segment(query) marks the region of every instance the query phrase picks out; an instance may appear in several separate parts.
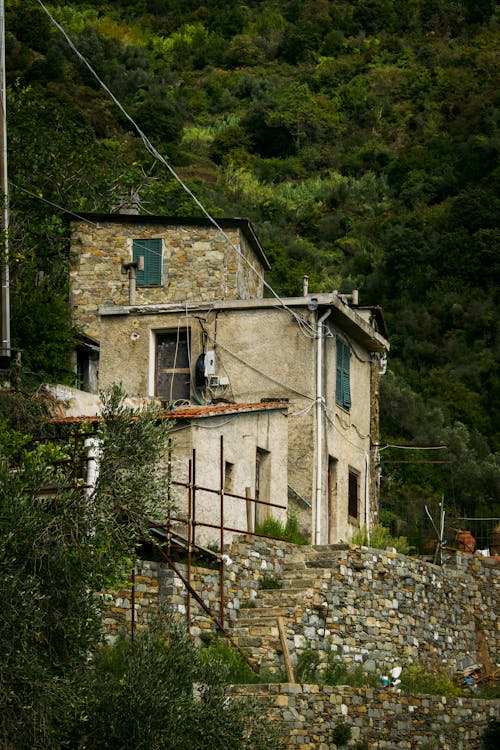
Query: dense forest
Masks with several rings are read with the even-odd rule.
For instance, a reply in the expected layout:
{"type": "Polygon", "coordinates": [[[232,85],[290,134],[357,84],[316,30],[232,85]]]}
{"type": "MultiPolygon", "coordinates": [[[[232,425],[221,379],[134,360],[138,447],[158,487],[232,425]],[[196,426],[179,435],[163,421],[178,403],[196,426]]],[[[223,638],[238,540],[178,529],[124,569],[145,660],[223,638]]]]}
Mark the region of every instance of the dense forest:
{"type": "Polygon", "coordinates": [[[384,520],[405,519],[411,532],[421,521],[424,502],[434,511],[442,498],[451,513],[478,517],[500,517],[500,440],[498,288],[499,249],[498,88],[499,21],[493,0],[246,0],[140,0],[40,2],[36,0],[6,0],[6,55],[11,213],[12,343],[23,350],[23,366],[45,378],[69,381],[68,355],[74,335],[67,295],[68,246],[62,210],[112,212],[125,195],[138,195],[144,213],[190,216],[201,210],[176,178],[178,174],[213,216],[247,216],[252,220],[273,267],[266,280],[283,296],[300,294],[303,274],[308,274],[312,291],[359,289],[361,303],[383,306],[391,342],[389,369],[383,380],[381,411],[383,445],[449,446],[435,454],[389,448],[382,452],[384,520]],[[141,131],[168,162],[175,174],[146,149],[141,131]]]}

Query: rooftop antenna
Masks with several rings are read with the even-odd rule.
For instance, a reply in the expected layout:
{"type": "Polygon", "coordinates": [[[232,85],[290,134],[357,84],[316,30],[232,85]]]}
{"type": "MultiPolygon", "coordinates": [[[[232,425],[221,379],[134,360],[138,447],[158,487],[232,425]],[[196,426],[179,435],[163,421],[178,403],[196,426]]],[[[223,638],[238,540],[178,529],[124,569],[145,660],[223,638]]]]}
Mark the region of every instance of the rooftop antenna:
{"type": "Polygon", "coordinates": [[[1,235],[0,249],[1,253],[1,337],[0,358],[10,360],[11,354],[9,282],[9,206],[7,160],[6,91],[5,62],[5,9],[4,0],[0,0],[0,169],[1,191],[1,217],[0,221],[1,235]]]}

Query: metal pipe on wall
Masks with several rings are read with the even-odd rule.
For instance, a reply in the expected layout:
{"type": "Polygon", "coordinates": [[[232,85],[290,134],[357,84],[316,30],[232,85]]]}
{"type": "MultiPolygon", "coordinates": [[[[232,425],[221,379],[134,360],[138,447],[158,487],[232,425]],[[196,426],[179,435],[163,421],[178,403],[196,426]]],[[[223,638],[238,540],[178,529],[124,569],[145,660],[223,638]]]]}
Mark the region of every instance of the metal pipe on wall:
{"type": "Polygon", "coordinates": [[[331,313],[331,309],[328,309],[317,321],[316,348],[316,456],[317,460],[316,471],[315,531],[314,538],[314,544],[321,544],[321,525],[323,484],[322,480],[323,460],[323,444],[322,440],[323,426],[323,404],[324,400],[323,391],[322,373],[323,363],[323,335],[322,331],[323,323],[331,313]]]}

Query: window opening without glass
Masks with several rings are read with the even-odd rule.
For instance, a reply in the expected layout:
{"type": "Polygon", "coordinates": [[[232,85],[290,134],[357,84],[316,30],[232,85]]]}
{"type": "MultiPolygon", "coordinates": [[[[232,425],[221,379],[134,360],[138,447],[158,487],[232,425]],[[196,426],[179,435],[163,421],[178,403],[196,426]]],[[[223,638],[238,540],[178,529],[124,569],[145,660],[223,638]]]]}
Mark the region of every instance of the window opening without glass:
{"type": "Polygon", "coordinates": [[[359,474],[349,469],[348,492],[348,512],[349,518],[357,520],[359,519],[359,474]]]}
{"type": "Polygon", "coordinates": [[[167,401],[190,400],[189,336],[189,331],[185,330],[160,333],[156,335],[156,381],[155,396],[167,401]]]}

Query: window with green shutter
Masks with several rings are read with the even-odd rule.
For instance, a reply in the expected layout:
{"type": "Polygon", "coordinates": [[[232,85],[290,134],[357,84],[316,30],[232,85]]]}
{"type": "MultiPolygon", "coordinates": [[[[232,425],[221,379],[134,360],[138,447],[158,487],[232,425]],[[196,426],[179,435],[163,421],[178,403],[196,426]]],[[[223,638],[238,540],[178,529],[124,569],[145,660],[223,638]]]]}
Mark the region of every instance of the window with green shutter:
{"type": "Polygon", "coordinates": [[[336,403],[348,411],[351,406],[350,377],[350,348],[348,344],[337,338],[336,343],[337,354],[336,363],[336,403]]]}
{"type": "Polygon", "coordinates": [[[133,261],[139,263],[141,270],[138,269],[136,273],[136,282],[138,286],[146,286],[161,285],[162,279],[162,238],[156,238],[154,239],[137,239],[133,241],[133,261]]]}

